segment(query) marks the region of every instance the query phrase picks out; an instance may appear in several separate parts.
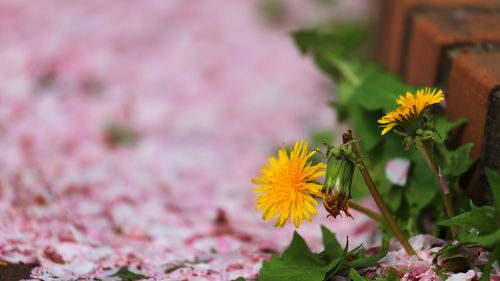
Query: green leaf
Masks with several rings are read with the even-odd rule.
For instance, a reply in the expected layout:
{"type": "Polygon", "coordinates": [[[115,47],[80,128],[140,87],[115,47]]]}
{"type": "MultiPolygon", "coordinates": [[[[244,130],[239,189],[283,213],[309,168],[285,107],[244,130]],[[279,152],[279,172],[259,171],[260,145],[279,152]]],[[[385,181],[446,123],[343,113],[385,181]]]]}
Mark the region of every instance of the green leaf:
{"type": "Polygon", "coordinates": [[[443,280],[447,280],[448,278],[449,277],[445,274],[446,270],[447,269],[441,268],[435,268],[433,271],[443,280]]]}
{"type": "Polygon", "coordinates": [[[332,260],[330,263],[331,268],[327,273],[325,276],[325,280],[326,278],[327,280],[334,276],[341,268],[343,265],[345,261],[346,256],[348,251],[348,239],[347,239],[345,247],[341,256],[332,260]]]}
{"type": "MultiPolygon", "coordinates": [[[[323,255],[311,253],[302,237],[296,232],[295,232],[291,243],[280,258],[275,255],[272,256],[270,261],[265,261],[261,270],[260,275],[257,280],[262,281],[279,281],[283,280],[302,281],[322,281],[333,272],[333,275],[337,271],[345,256],[340,256],[331,260],[326,260],[323,255]]],[[[325,240],[331,242],[331,237],[326,237],[325,240]]],[[[345,252],[348,251],[346,247],[345,252]]]]}
{"type": "Polygon", "coordinates": [[[355,107],[358,105],[352,103],[353,92],[354,88],[351,83],[345,80],[341,80],[337,82],[335,94],[335,100],[331,103],[333,107],[337,110],[338,114],[339,121],[343,121],[347,120],[350,115],[348,111],[351,107],[355,107]]]}
{"type": "Polygon", "coordinates": [[[322,50],[327,50],[334,53],[339,56],[342,56],[352,51],[358,47],[364,39],[365,31],[365,27],[355,23],[338,23],[334,26],[328,27],[324,27],[320,29],[309,29],[299,30],[292,33],[292,37],[302,54],[322,50]]]}
{"type": "Polygon", "coordinates": [[[449,165],[445,168],[444,173],[447,177],[453,178],[457,178],[469,169],[474,162],[474,160],[469,160],[469,155],[473,145],[472,143],[468,143],[461,146],[455,150],[448,152],[449,161],[450,161],[449,165]]]}
{"type": "Polygon", "coordinates": [[[118,277],[125,281],[132,281],[144,279],[147,279],[148,277],[144,275],[135,273],[129,270],[129,269],[125,267],[123,268],[122,268],[116,273],[112,276],[116,276],[118,277]]]}
{"type": "Polygon", "coordinates": [[[474,207],[472,204],[472,210],[449,219],[440,222],[437,224],[444,226],[456,226],[473,228],[477,229],[481,233],[490,233],[496,231],[498,228],[498,223],[495,218],[494,207],[488,206],[474,207]]]}
{"type": "Polygon", "coordinates": [[[434,125],[437,132],[441,139],[438,139],[438,141],[443,142],[446,138],[451,130],[457,127],[466,123],[466,119],[462,118],[452,121],[450,121],[444,117],[439,116],[435,116],[434,119],[434,125]]]}
{"type": "Polygon", "coordinates": [[[320,254],[323,256],[328,260],[329,260],[340,257],[343,254],[344,250],[339,244],[335,234],[330,231],[329,229],[322,225],[321,228],[323,244],[324,244],[324,251],[320,254]]]}
{"type": "Polygon", "coordinates": [[[371,266],[376,264],[379,260],[387,255],[389,243],[388,244],[388,239],[383,239],[383,242],[381,248],[378,253],[369,257],[357,257],[356,259],[349,261],[346,262],[347,265],[356,268],[362,268],[371,266]]]}
{"type": "Polygon", "coordinates": [[[489,169],[485,169],[485,173],[488,179],[489,184],[494,197],[496,213],[497,213],[497,217],[500,217],[500,173],[494,172],[496,171],[489,169]]]}
{"type": "Polygon", "coordinates": [[[304,253],[310,253],[307,245],[303,238],[295,231],[290,245],[283,253],[282,258],[285,259],[293,259],[297,256],[301,255],[304,253]]]}
{"type": "Polygon", "coordinates": [[[406,197],[409,203],[412,207],[414,212],[419,212],[430,204],[435,197],[439,189],[439,184],[436,178],[425,161],[420,155],[416,155],[413,160],[412,171],[410,175],[406,197]],[[415,196],[416,193],[419,196],[415,196]]]}
{"type": "Polygon", "coordinates": [[[310,257],[289,261],[291,260],[285,260],[273,255],[270,261],[264,263],[259,276],[256,280],[263,281],[283,280],[304,281],[308,280],[317,281],[315,280],[322,281],[327,271],[324,266],[317,262],[311,262],[310,257]],[[300,264],[303,260],[306,264],[300,264]]]}
{"type": "MultiPolygon", "coordinates": [[[[388,72],[379,65],[374,63],[369,64],[365,64],[356,75],[360,78],[361,82],[355,89],[353,94],[361,105],[367,110],[378,110],[382,109],[387,112],[397,107],[395,100],[399,95],[403,95],[408,91],[414,90],[407,85],[397,76],[388,72]]],[[[376,122],[372,125],[376,126],[376,122]]]]}
{"type": "Polygon", "coordinates": [[[473,239],[471,241],[476,243],[484,247],[490,247],[496,245],[500,242],[500,228],[494,232],[490,234],[482,235],[480,235],[473,239]]]}
{"type": "Polygon", "coordinates": [[[355,269],[351,268],[349,272],[349,277],[354,281],[366,281],[371,279],[367,279],[361,276],[355,269]]]}
{"type": "Polygon", "coordinates": [[[379,127],[376,125],[376,121],[380,116],[380,112],[376,111],[372,111],[362,110],[353,106],[349,111],[349,115],[352,123],[355,129],[356,137],[359,137],[361,141],[359,142],[361,146],[363,151],[369,152],[375,148],[382,140],[379,127]]]}

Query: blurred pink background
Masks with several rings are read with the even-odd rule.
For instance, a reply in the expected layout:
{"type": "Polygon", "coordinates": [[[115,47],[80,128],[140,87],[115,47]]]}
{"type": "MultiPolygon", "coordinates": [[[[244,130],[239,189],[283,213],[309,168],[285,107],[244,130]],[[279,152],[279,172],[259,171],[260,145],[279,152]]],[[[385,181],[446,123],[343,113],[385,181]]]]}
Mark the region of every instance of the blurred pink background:
{"type": "MultiPolygon", "coordinates": [[[[123,266],[154,278],[168,280],[230,280],[241,276],[253,278],[271,249],[280,251],[292,239],[293,225],[277,230],[271,222],[264,222],[256,210],[250,181],[275,148],[302,138],[308,139],[313,129],[335,130],[336,116],[329,106],[331,86],[309,59],[300,56],[288,33],[295,28],[334,18],[367,16],[367,1],[333,1],[329,4],[299,1],[282,2],[287,10],[277,23],[266,19],[261,2],[249,1],[1,1],[0,9],[0,262],[34,264],[33,278],[109,278],[123,266]]],[[[343,241],[348,234],[363,243],[374,226],[361,215],[355,221],[326,219],[324,210],[314,220],[299,229],[316,250],[320,240],[320,224],[327,224],[343,241]]]]}

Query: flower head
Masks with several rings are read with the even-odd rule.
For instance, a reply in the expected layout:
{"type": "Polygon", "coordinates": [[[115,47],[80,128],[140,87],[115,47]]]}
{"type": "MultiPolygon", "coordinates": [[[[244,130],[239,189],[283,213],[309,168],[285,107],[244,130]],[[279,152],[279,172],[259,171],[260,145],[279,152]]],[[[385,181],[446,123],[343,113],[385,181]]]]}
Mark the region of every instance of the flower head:
{"type": "Polygon", "coordinates": [[[288,218],[298,227],[306,219],[311,221],[311,214],[317,214],[315,206],[318,204],[314,196],[321,197],[321,185],[312,181],[324,175],[324,169],[325,165],[321,163],[314,165],[309,160],[315,153],[315,151],[308,152],[308,143],[304,141],[298,141],[293,147],[288,154],[285,148],[281,148],[278,153],[278,160],[273,155],[269,159],[269,164],[264,164],[258,177],[251,181],[260,186],[253,191],[260,194],[256,201],[257,205],[257,209],[263,212],[263,219],[268,220],[274,217],[278,217],[275,226],[284,226],[288,218]]]}
{"type": "Polygon", "coordinates": [[[354,162],[350,159],[351,152],[350,145],[343,145],[339,147],[329,147],[327,151],[328,162],[327,163],[325,180],[322,188],[323,198],[323,204],[328,213],[335,218],[343,211],[347,216],[353,218],[349,211],[349,201],[351,198],[351,187],[355,166],[354,162]]]}
{"type": "Polygon", "coordinates": [[[424,109],[433,104],[441,102],[444,98],[442,90],[428,88],[424,88],[417,91],[415,95],[409,92],[406,93],[406,96],[400,96],[396,101],[399,107],[385,115],[380,119],[378,121],[384,128],[381,134],[384,135],[394,127],[398,125],[408,125],[405,127],[411,127],[410,129],[414,130],[418,129],[421,122],[421,118],[419,118],[424,109]]]}

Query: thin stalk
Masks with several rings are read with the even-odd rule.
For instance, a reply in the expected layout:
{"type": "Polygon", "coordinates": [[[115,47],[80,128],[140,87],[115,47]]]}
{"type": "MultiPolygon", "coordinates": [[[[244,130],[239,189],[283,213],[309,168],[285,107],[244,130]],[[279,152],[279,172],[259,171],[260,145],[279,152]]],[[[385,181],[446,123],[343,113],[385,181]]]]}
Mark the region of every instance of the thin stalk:
{"type": "MultiPolygon", "coordinates": [[[[440,189],[445,207],[445,211],[448,218],[451,218],[455,216],[452,202],[450,196],[449,188],[438,164],[434,156],[432,146],[432,141],[422,141],[418,147],[421,152],[426,160],[429,166],[432,170],[436,176],[440,185],[440,189]]],[[[453,238],[455,238],[459,230],[455,227],[453,225],[450,229],[453,238]]]]}
{"type": "Polygon", "coordinates": [[[361,84],[361,80],[343,60],[329,52],[322,52],[323,56],[336,68],[343,77],[345,79],[352,85],[354,86],[358,86],[361,84]]]}
{"type": "Polygon", "coordinates": [[[362,206],[362,205],[356,203],[351,201],[350,203],[349,201],[349,206],[353,209],[369,217],[374,220],[379,222],[383,222],[384,220],[383,216],[380,214],[362,206]]]}
{"type": "Polygon", "coordinates": [[[414,255],[418,257],[418,255],[401,231],[397,225],[391,214],[389,210],[385,204],[372,179],[370,176],[358,149],[355,143],[353,142],[352,131],[348,129],[348,132],[343,135],[343,139],[344,143],[351,141],[352,150],[354,154],[357,159],[358,167],[369,190],[381,213],[394,235],[398,239],[409,256],[414,255]]]}

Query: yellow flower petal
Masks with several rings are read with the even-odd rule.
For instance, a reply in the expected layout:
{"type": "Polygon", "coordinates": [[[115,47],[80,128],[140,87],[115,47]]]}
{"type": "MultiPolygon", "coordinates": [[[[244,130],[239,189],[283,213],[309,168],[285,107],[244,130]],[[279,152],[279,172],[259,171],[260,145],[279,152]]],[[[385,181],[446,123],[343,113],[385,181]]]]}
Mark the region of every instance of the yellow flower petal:
{"type": "Polygon", "coordinates": [[[251,182],[261,187],[252,190],[260,194],[256,201],[257,205],[257,209],[263,212],[262,216],[264,220],[268,220],[277,216],[275,226],[280,227],[284,226],[289,219],[298,228],[304,220],[310,220],[317,212],[314,206],[318,205],[314,196],[321,196],[321,185],[311,182],[319,177],[324,176],[325,165],[321,163],[313,166],[309,160],[315,153],[315,151],[308,151],[308,142],[300,141],[295,143],[288,153],[285,148],[281,148],[278,153],[278,158],[272,157],[268,158],[269,164],[264,164],[261,169],[261,174],[251,182]]]}
{"type": "Polygon", "coordinates": [[[399,107],[388,113],[378,120],[378,124],[383,124],[383,129],[381,134],[384,135],[396,126],[406,121],[419,117],[422,112],[429,106],[440,102],[444,100],[444,96],[443,91],[429,88],[418,89],[415,95],[408,91],[405,96],[399,96],[396,100],[397,106],[399,107]]]}

